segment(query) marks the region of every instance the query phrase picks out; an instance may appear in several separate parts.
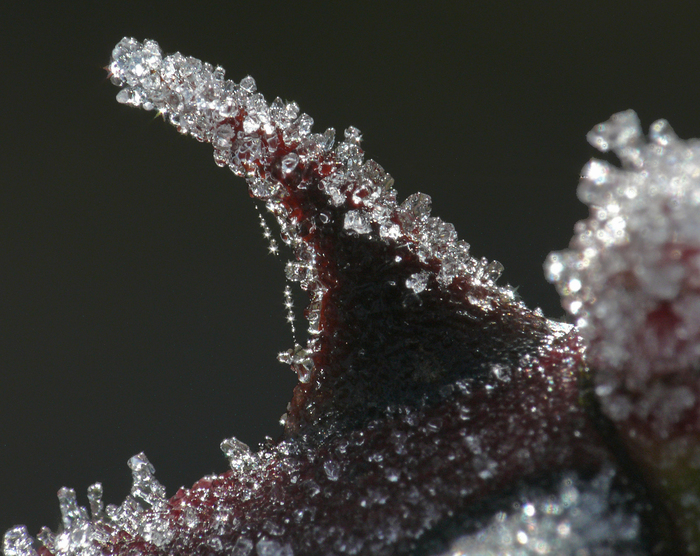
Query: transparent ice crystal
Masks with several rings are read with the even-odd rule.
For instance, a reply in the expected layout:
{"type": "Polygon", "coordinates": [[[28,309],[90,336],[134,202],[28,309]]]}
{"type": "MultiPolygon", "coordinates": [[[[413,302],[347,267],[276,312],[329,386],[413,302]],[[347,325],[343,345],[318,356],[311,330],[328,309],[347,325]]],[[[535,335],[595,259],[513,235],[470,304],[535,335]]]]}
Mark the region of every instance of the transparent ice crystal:
{"type": "MultiPolygon", "coordinates": [[[[588,141],[601,150],[615,152],[622,164],[622,169],[594,158],[585,166],[578,190],[578,197],[590,207],[590,218],[576,224],[569,250],[551,253],[545,265],[547,279],[556,285],[565,308],[575,317],[578,331],[590,345],[589,356],[593,366],[607,372],[607,383],[600,385],[599,393],[609,393],[624,373],[627,389],[642,390],[652,375],[678,369],[695,368],[700,364],[700,140],[679,140],[665,119],[652,124],[647,142],[636,115],[632,110],[615,114],[610,120],[595,127],[588,135],[588,141]]],[[[627,411],[618,403],[617,411],[623,418],[627,411]]]]}
{"type": "Polygon", "coordinates": [[[406,279],[406,287],[418,294],[423,291],[427,287],[430,276],[429,272],[425,270],[422,270],[412,275],[406,279]]]}
{"type": "Polygon", "coordinates": [[[592,480],[584,481],[574,475],[564,477],[560,482],[557,494],[547,494],[532,488],[524,490],[513,504],[514,512],[500,511],[478,533],[457,537],[440,556],[473,556],[490,555],[537,556],[549,554],[577,556],[588,555],[610,556],[624,554],[629,556],[646,554],[640,543],[640,522],[638,516],[628,513],[615,505],[618,501],[611,500],[611,485],[615,474],[612,469],[605,469],[592,480]]]}
{"type": "Polygon", "coordinates": [[[629,450],[666,497],[690,554],[700,552],[700,498],[697,494],[700,459],[698,428],[700,421],[700,256],[700,139],[679,140],[666,120],[653,122],[646,140],[635,112],[628,110],[593,128],[588,135],[588,141],[603,152],[612,151],[620,159],[622,168],[594,159],[585,166],[578,190],[579,199],[590,207],[590,217],[576,224],[569,249],[550,254],[545,266],[547,278],[557,286],[564,306],[576,320],[577,329],[586,343],[595,391],[602,409],[613,422],[629,450]]]}
{"type": "Polygon", "coordinates": [[[26,526],[22,525],[13,527],[6,532],[3,539],[3,552],[4,556],[36,556],[37,554],[33,546],[34,541],[28,533],[26,526]]]}

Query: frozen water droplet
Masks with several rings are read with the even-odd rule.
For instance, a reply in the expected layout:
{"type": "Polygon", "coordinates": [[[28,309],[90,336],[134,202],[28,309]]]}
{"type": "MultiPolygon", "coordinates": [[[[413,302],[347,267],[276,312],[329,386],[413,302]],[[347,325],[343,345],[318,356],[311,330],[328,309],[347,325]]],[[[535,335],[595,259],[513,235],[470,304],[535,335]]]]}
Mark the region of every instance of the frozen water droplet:
{"type": "Polygon", "coordinates": [[[349,126],[344,132],[345,141],[357,144],[361,143],[362,137],[360,130],[353,126],[349,126]]]}
{"type": "Polygon", "coordinates": [[[322,136],[321,147],[323,151],[328,151],[332,150],[334,144],[335,138],[335,128],[328,128],[322,136]]]}
{"type": "Polygon", "coordinates": [[[263,538],[256,544],[256,551],[258,556],[293,556],[293,551],[289,545],[283,545],[279,542],[274,540],[263,538]]]}
{"type": "Polygon", "coordinates": [[[146,541],[155,545],[161,547],[168,543],[172,538],[174,533],[169,526],[169,522],[158,515],[150,515],[140,521],[138,533],[146,541]]]}
{"type": "Polygon", "coordinates": [[[155,479],[155,470],[143,452],[134,456],[128,461],[128,465],[132,471],[132,478],[133,482],[130,495],[141,500],[151,507],[162,505],[166,500],[164,486],[155,479]]]}
{"type": "Polygon", "coordinates": [[[309,276],[310,269],[309,265],[296,261],[289,261],[285,267],[285,274],[288,280],[295,282],[303,282],[308,280],[309,276]]]}
{"type": "Polygon", "coordinates": [[[133,91],[127,88],[124,88],[117,93],[116,98],[117,102],[124,104],[132,104],[134,96],[133,91]]]}
{"type": "Polygon", "coordinates": [[[181,515],[181,518],[185,524],[187,528],[193,529],[201,522],[194,508],[187,506],[189,507],[185,507],[181,515]]]}
{"type": "Polygon", "coordinates": [[[417,294],[425,290],[428,284],[429,278],[431,274],[428,270],[422,270],[408,277],[405,282],[407,288],[411,290],[417,294]]]}
{"type": "Polygon", "coordinates": [[[253,178],[248,181],[249,191],[255,197],[263,200],[267,199],[275,193],[277,186],[270,181],[257,178],[253,178]]]}
{"type": "Polygon", "coordinates": [[[87,512],[82,508],[78,506],[76,496],[75,490],[63,487],[58,491],[58,496],[64,529],[70,529],[73,523],[79,520],[88,520],[87,512]]]}
{"type": "Polygon", "coordinates": [[[417,223],[427,220],[430,214],[431,208],[431,197],[422,193],[414,193],[407,198],[400,206],[398,210],[399,218],[403,226],[404,231],[410,232],[417,223]]]}
{"type": "Polygon", "coordinates": [[[313,352],[297,344],[292,348],[278,355],[278,360],[283,363],[290,365],[297,374],[300,382],[305,383],[309,382],[314,369],[313,352]]]}
{"type": "Polygon", "coordinates": [[[679,139],[671,127],[668,121],[664,119],[660,119],[653,123],[650,128],[649,136],[655,143],[661,146],[666,146],[679,139]]]}
{"type": "Polygon", "coordinates": [[[502,364],[493,364],[491,367],[491,372],[496,379],[502,382],[510,382],[511,378],[510,368],[506,365],[502,364]]]}
{"type": "Polygon", "coordinates": [[[301,114],[296,123],[297,131],[300,137],[305,137],[309,135],[314,122],[312,118],[308,114],[304,113],[301,114]]]}
{"type": "Polygon", "coordinates": [[[231,147],[232,140],[235,133],[233,129],[230,125],[222,125],[217,127],[215,131],[213,136],[212,143],[216,148],[221,149],[227,149],[231,147]]]}
{"type": "Polygon", "coordinates": [[[102,483],[95,483],[88,488],[88,497],[92,518],[94,520],[98,519],[102,516],[104,508],[104,504],[102,499],[103,493],[102,483]]]}
{"type": "Polygon", "coordinates": [[[244,133],[249,134],[253,133],[259,129],[260,129],[260,121],[254,117],[249,116],[244,119],[243,124],[243,129],[244,133]]]}
{"type": "Polygon", "coordinates": [[[504,269],[503,265],[497,261],[492,261],[487,264],[483,271],[482,278],[489,283],[495,283],[501,275],[504,269]]]}
{"type": "Polygon", "coordinates": [[[641,126],[638,118],[635,112],[631,110],[615,114],[608,122],[596,125],[588,134],[587,138],[590,144],[604,152],[613,149],[618,155],[625,146],[637,144],[642,136],[641,126]]]}
{"type": "Polygon", "coordinates": [[[343,227],[349,231],[361,235],[371,233],[372,229],[369,215],[363,211],[359,210],[350,210],[345,214],[343,227]]]}
{"type": "Polygon", "coordinates": [[[263,524],[262,529],[267,533],[274,536],[282,536],[285,532],[285,527],[281,524],[275,521],[267,519],[263,524]]]}
{"type": "Polygon", "coordinates": [[[333,481],[337,481],[340,475],[340,466],[335,460],[329,459],[323,463],[323,468],[329,480],[333,481]]]}

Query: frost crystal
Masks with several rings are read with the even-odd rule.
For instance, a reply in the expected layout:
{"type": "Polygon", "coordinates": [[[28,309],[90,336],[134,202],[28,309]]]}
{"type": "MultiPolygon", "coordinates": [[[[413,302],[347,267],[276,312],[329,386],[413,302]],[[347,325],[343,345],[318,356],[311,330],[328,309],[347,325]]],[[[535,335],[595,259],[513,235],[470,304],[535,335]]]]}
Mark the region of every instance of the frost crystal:
{"type": "Polygon", "coordinates": [[[363,211],[355,210],[351,210],[346,213],[344,221],[344,228],[357,234],[368,234],[372,231],[370,218],[363,211]]]}
{"type": "MultiPolygon", "coordinates": [[[[611,120],[595,127],[588,135],[589,142],[603,151],[612,150],[622,161],[622,170],[599,160],[591,160],[585,168],[578,190],[579,198],[591,208],[590,218],[577,224],[569,250],[550,254],[545,267],[547,278],[556,284],[564,306],[576,319],[577,328],[590,345],[590,362],[607,373],[599,386],[599,393],[612,393],[621,376],[625,375],[626,387],[634,391],[644,391],[648,379],[657,373],[667,373],[670,369],[695,368],[700,364],[700,185],[700,140],[683,141],[677,138],[665,119],[651,125],[649,142],[645,141],[635,112],[628,111],[614,115],[611,120]]],[[[626,417],[627,411],[620,402],[613,411],[613,416],[626,417]]],[[[669,401],[648,402],[655,405],[669,401]]]]}
{"type": "Polygon", "coordinates": [[[248,445],[235,438],[228,438],[221,442],[220,448],[229,461],[231,468],[245,471],[250,469],[257,461],[255,454],[251,450],[248,445]]]}
{"type": "Polygon", "coordinates": [[[430,273],[424,270],[417,273],[412,275],[406,279],[406,284],[407,288],[411,289],[416,293],[420,293],[427,287],[430,276],[430,273]]]}
{"type": "Polygon", "coordinates": [[[33,540],[30,536],[25,526],[16,526],[7,531],[4,536],[3,543],[3,554],[6,556],[36,556],[36,552],[33,547],[33,540]]]}

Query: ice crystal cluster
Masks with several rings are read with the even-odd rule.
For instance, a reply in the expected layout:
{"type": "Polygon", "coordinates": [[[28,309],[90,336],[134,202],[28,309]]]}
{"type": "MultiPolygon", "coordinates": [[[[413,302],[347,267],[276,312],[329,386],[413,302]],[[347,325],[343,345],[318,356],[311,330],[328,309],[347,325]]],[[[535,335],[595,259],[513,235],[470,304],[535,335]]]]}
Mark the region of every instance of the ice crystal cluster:
{"type": "MultiPolygon", "coordinates": [[[[447,555],[544,554],[593,555],[673,553],[663,533],[644,526],[651,502],[603,440],[579,398],[579,380],[586,367],[583,344],[575,331],[526,308],[509,287],[496,285],[501,264],[472,257],[452,225],[432,216],[429,196],[417,192],[398,204],[392,178],[374,161],[364,159],[359,130],[350,126],[336,145],[334,129],[313,133],[313,120],[293,102],[264,100],[251,76],[238,83],[225,79],[224,70],[178,53],[164,57],[156,42],[124,38],[114,49],[109,70],[121,103],[158,111],[181,132],[213,145],[215,162],[246,179],[250,194],[272,212],[293,255],[284,272],[308,294],[309,340],[279,355],[300,378],[284,418],[285,435],[255,451],[233,437],[220,443],[231,470],[205,478],[167,499],[143,453],[130,459],[134,487],[122,506],[103,508],[100,484],[89,490],[90,512],[79,506],[71,489],[58,492],[64,522],[56,534],[44,528],[34,540],[23,526],[6,532],[3,545],[4,556],[192,555],[261,556],[395,554],[447,555]]],[[[613,149],[623,161],[624,171],[594,160],[587,166],[578,194],[592,209],[591,219],[577,225],[571,250],[550,255],[547,267],[589,348],[597,394],[624,436],[632,429],[618,424],[631,414],[661,416],[667,433],[696,405],[695,376],[647,389],[649,377],[677,375],[678,368],[696,369],[700,342],[700,217],[700,143],[681,143],[663,121],[652,126],[652,143],[644,143],[635,114],[626,111],[592,131],[588,139],[603,150],[613,149]]],[[[676,507],[693,505],[692,490],[681,480],[682,496],[669,513],[683,525],[676,507]]],[[[291,291],[286,289],[285,304],[291,321],[291,291]]]]}
{"type": "MultiPolygon", "coordinates": [[[[97,556],[102,553],[97,547],[97,543],[106,542],[114,531],[136,536],[156,546],[162,546],[172,539],[173,534],[164,516],[167,505],[164,487],[154,478],[154,468],[143,453],[130,458],[128,465],[132,472],[132,483],[131,492],[120,506],[109,505],[105,508],[102,501],[103,489],[99,482],[87,489],[90,511],[78,505],[75,491],[65,487],[59,490],[58,496],[62,518],[60,532],[55,534],[45,526],[36,537],[43,548],[56,555],[68,555],[97,556]]],[[[3,542],[3,552],[5,556],[37,556],[33,540],[24,526],[18,526],[6,531],[3,542]]]]}
{"type": "Polygon", "coordinates": [[[625,443],[641,467],[656,478],[657,487],[668,492],[677,521],[688,523],[687,543],[694,554],[700,550],[700,140],[679,140],[665,119],[652,124],[647,142],[636,114],[631,110],[615,114],[610,120],[591,129],[587,140],[603,152],[612,151],[621,161],[622,169],[593,158],[584,169],[578,191],[579,199],[590,207],[590,218],[577,224],[569,250],[550,254],[545,267],[548,279],[556,284],[565,307],[576,320],[576,327],[588,346],[587,359],[593,370],[595,391],[605,414],[614,421],[625,443]]]}
{"type": "MultiPolygon", "coordinates": [[[[634,111],[626,111],[595,127],[588,135],[589,142],[603,152],[612,151],[621,159],[622,169],[593,158],[584,169],[577,196],[591,208],[591,217],[577,224],[570,250],[550,254],[547,264],[548,279],[556,284],[566,309],[575,317],[578,331],[592,345],[589,360],[596,366],[612,371],[634,368],[636,373],[628,382],[627,387],[642,386],[650,375],[670,369],[697,367],[700,360],[700,140],[680,141],[664,119],[652,124],[648,143],[634,111]]],[[[681,406],[686,395],[679,394],[677,401],[681,406]]]]}
{"type": "Polygon", "coordinates": [[[541,492],[534,489],[523,489],[513,507],[517,510],[509,514],[503,511],[499,512],[476,533],[457,537],[440,556],[537,556],[549,554],[596,555],[621,554],[629,556],[645,554],[638,544],[640,524],[638,517],[616,509],[610,502],[611,494],[611,484],[615,474],[612,469],[606,469],[591,481],[583,481],[575,476],[568,476],[562,479],[555,494],[541,492]]]}
{"type": "Polygon", "coordinates": [[[548,279],[556,284],[566,309],[576,318],[577,329],[590,346],[588,360],[597,370],[597,390],[610,416],[617,421],[627,419],[633,411],[643,418],[653,409],[661,417],[655,421],[657,427],[673,426],[696,404],[697,370],[700,364],[700,140],[683,141],[678,138],[664,119],[652,124],[647,143],[635,112],[627,111],[613,115],[611,120],[595,127],[588,135],[589,142],[601,150],[614,152],[622,161],[622,169],[594,159],[585,167],[578,191],[579,198],[591,208],[591,217],[577,224],[570,249],[550,255],[546,265],[548,279]],[[687,370],[690,384],[677,379],[687,370]]]}

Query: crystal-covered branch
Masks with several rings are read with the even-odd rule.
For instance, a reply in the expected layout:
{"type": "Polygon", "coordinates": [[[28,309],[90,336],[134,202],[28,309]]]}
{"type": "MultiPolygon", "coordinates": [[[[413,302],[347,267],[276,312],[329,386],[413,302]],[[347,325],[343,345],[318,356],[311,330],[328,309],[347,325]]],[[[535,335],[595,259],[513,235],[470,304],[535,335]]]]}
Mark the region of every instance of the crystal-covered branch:
{"type": "MultiPolygon", "coordinates": [[[[295,259],[286,264],[286,277],[308,292],[310,302],[305,312],[310,339],[305,346],[296,345],[278,357],[292,367],[302,384],[312,384],[318,375],[317,355],[330,340],[327,315],[337,313],[333,306],[340,302],[328,291],[338,283],[333,265],[338,247],[328,239],[341,233],[361,241],[403,249],[396,257],[411,261],[410,272],[400,277],[402,285],[418,295],[429,287],[446,290],[451,287],[482,286],[492,297],[515,303],[512,288],[494,286],[503,268],[498,262],[472,258],[467,242],[458,239],[453,225],[431,216],[431,197],[417,192],[398,205],[392,178],[373,160],[364,161],[360,131],[352,126],[345,131],[344,140],[335,145],[333,128],[321,134],[312,132],[313,119],[299,110],[298,104],[277,98],[270,104],[257,92],[254,78],[247,76],[239,83],[225,79],[223,69],[177,53],[163,57],[157,42],[123,39],[114,50],[110,69],[112,81],[123,88],[116,97],[122,103],[159,111],[181,132],[213,145],[215,162],[246,178],[251,196],[264,202],[281,227],[281,239],[291,247],[295,259]]],[[[283,417],[293,429],[317,412],[308,407],[297,410],[294,402],[292,411],[283,417]]],[[[478,300],[481,309],[489,310],[496,305],[490,301],[478,300]]]]}
{"type": "MultiPolygon", "coordinates": [[[[4,556],[192,555],[249,556],[512,553],[517,554],[677,554],[694,550],[693,521],[697,516],[698,370],[700,327],[700,194],[699,145],[679,141],[662,121],[653,126],[651,143],[644,142],[634,113],[621,113],[589,134],[590,140],[604,150],[613,149],[623,161],[624,171],[594,160],[588,165],[578,194],[592,207],[591,219],[579,224],[570,250],[550,255],[547,278],[555,282],[587,345],[570,325],[553,322],[524,306],[509,286],[498,286],[501,264],[472,257],[452,225],[432,216],[430,197],[417,192],[398,204],[392,178],[374,161],[364,159],[359,130],[350,126],[336,145],[333,129],[313,134],[313,120],[293,102],[265,101],[250,76],[237,83],[226,79],[223,69],[177,53],[164,57],[157,43],[126,38],[115,47],[109,68],[119,102],[160,112],[177,129],[213,146],[216,163],[245,178],[251,195],[272,212],[293,255],[284,272],[308,293],[309,341],[279,355],[300,378],[284,417],[285,434],[254,451],[233,437],[220,443],[231,470],[206,477],[168,499],[144,455],[132,457],[133,490],[122,505],[103,507],[101,485],[89,489],[90,512],[79,505],[72,489],[58,492],[63,522],[57,534],[43,528],[35,541],[22,526],[5,533],[4,556]],[[579,386],[588,373],[585,348],[593,367],[595,390],[606,415],[612,418],[641,475],[602,436],[596,420],[581,402],[579,386]]],[[[293,321],[291,291],[285,289],[285,305],[293,321]]]]}

